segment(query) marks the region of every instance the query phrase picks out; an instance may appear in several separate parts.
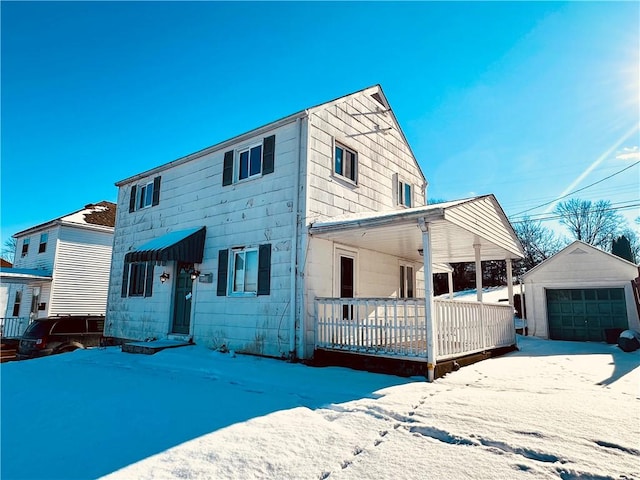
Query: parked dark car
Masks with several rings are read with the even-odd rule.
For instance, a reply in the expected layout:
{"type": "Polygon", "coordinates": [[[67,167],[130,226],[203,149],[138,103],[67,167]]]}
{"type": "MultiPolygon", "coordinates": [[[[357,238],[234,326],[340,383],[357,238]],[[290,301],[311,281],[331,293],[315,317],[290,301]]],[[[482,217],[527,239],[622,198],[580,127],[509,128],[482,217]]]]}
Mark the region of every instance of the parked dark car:
{"type": "Polygon", "coordinates": [[[34,320],[26,330],[20,341],[17,354],[17,359],[26,359],[73,351],[77,349],[98,346],[104,342],[104,316],[61,316],[34,320]]]}

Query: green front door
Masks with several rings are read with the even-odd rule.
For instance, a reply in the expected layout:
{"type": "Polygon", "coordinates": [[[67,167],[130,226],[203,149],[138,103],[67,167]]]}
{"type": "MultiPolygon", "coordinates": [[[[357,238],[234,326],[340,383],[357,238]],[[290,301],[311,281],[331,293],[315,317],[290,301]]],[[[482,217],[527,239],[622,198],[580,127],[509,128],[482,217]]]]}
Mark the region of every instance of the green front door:
{"type": "Polygon", "coordinates": [[[624,288],[599,288],[597,289],[547,289],[546,292],[549,332],[549,338],[559,340],[584,341],[605,341],[605,329],[615,328],[628,329],[628,324],[624,288]]]}
{"type": "Polygon", "coordinates": [[[190,274],[186,266],[179,265],[176,280],[174,302],[174,311],[172,325],[172,333],[181,334],[189,334],[191,308],[192,286],[193,282],[191,279],[190,274]]]}

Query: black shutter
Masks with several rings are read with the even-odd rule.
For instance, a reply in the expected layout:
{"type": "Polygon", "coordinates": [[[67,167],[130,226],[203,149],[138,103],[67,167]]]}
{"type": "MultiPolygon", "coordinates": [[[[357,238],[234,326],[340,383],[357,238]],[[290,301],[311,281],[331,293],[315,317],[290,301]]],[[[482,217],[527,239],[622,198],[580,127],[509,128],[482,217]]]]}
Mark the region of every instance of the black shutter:
{"type": "Polygon", "coordinates": [[[218,264],[218,273],[217,292],[217,296],[226,296],[227,292],[228,266],[228,259],[229,253],[227,249],[219,251],[218,264]]]}
{"type": "MultiPolygon", "coordinates": [[[[145,290],[144,295],[146,297],[151,297],[153,289],[153,278],[154,266],[153,262],[148,262],[146,268],[145,290]]],[[[155,190],[154,193],[155,196],[155,190]]]]}
{"type": "Polygon", "coordinates": [[[258,271],[258,280],[257,295],[270,295],[270,282],[271,260],[271,244],[264,244],[259,246],[258,271]]]}
{"type": "Polygon", "coordinates": [[[128,281],[130,264],[128,263],[124,263],[122,282],[121,295],[121,297],[126,297],[127,295],[128,285],[128,281]]]}
{"type": "Polygon", "coordinates": [[[158,176],[154,178],[153,194],[152,201],[152,206],[155,206],[159,204],[160,196],[160,192],[161,176],[158,176]]]}
{"type": "Polygon", "coordinates": [[[223,172],[223,176],[222,185],[224,186],[232,184],[233,180],[233,161],[234,151],[233,150],[225,152],[224,157],[223,172]]]}
{"type": "Polygon", "coordinates": [[[263,165],[262,174],[269,174],[274,172],[275,143],[275,135],[263,138],[263,165]]]}
{"type": "Polygon", "coordinates": [[[136,185],[131,186],[130,198],[129,207],[129,211],[130,213],[134,211],[135,210],[136,194],[136,189],[137,189],[136,185]]]}

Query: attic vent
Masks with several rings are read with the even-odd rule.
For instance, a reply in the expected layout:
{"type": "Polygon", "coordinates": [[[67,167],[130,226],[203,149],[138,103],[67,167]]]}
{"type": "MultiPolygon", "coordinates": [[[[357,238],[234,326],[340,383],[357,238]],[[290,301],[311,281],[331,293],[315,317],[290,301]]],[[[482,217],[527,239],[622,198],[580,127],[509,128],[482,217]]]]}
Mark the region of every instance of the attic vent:
{"type": "Polygon", "coordinates": [[[587,252],[579,248],[577,248],[570,253],[571,254],[586,254],[587,252]]]}
{"type": "Polygon", "coordinates": [[[373,94],[372,93],[371,98],[372,98],[381,105],[386,108],[386,106],[383,101],[379,93],[377,92],[373,94]]]}

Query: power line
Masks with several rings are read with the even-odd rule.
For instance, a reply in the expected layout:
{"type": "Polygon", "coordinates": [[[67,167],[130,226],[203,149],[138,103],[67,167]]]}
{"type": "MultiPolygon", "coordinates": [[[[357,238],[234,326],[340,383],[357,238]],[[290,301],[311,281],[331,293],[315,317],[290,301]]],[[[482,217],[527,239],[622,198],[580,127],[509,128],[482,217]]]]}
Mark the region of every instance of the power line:
{"type": "MultiPolygon", "coordinates": [[[[628,205],[620,207],[611,208],[602,210],[603,211],[618,211],[627,210],[636,207],[640,207],[640,203],[636,203],[634,204],[628,205]]],[[[541,222],[561,219],[564,216],[560,215],[553,215],[541,218],[534,219],[532,220],[541,222]]],[[[523,219],[519,220],[510,220],[510,223],[515,224],[519,223],[523,223],[527,221],[527,219],[523,219]]]]}
{"type": "MultiPolygon", "coordinates": [[[[634,198],[633,200],[628,200],[617,202],[609,203],[609,208],[606,210],[626,209],[637,205],[631,202],[636,202],[639,200],[634,198]]],[[[536,216],[537,217],[541,217],[550,215],[550,213],[537,213],[525,216],[530,219],[537,220],[536,216]]],[[[509,218],[518,219],[514,216],[510,216],[509,218]]],[[[524,220],[525,217],[519,217],[524,220]]]]}
{"type": "Polygon", "coordinates": [[[581,188],[568,193],[553,200],[539,205],[522,211],[515,214],[512,216],[517,216],[542,207],[549,205],[569,196],[584,190],[598,184],[611,178],[639,164],[640,164],[640,160],[614,173],[595,182],[591,184],[581,188]]]}

